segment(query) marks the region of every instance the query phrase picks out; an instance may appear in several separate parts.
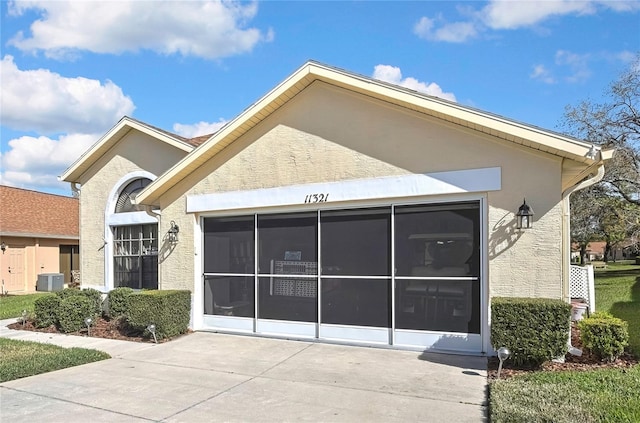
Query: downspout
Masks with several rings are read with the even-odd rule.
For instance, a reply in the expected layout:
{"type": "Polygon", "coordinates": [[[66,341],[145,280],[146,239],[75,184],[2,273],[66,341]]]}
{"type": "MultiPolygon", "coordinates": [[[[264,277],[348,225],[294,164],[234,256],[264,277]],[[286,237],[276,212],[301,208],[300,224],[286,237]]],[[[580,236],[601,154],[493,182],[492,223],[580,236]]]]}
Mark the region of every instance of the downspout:
{"type": "Polygon", "coordinates": [[[154,211],[153,210],[153,206],[144,205],[144,210],[148,215],[157,219],[160,219],[161,215],[161,214],[154,211]]]}
{"type": "MultiPolygon", "coordinates": [[[[591,186],[599,182],[603,179],[605,171],[601,150],[597,149],[594,155],[597,161],[587,169],[592,175],[594,170],[596,174],[565,190],[562,194],[562,207],[563,211],[562,222],[562,247],[563,255],[562,259],[563,281],[563,298],[565,302],[570,303],[571,301],[569,285],[571,247],[570,224],[570,203],[569,196],[573,193],[591,186]]],[[[569,333],[568,340],[568,350],[570,354],[579,356],[583,353],[581,350],[572,346],[571,341],[571,333],[569,333]]]]}
{"type": "Polygon", "coordinates": [[[71,187],[74,197],[79,198],[80,194],[80,189],[77,184],[76,182],[71,182],[71,187]]]}

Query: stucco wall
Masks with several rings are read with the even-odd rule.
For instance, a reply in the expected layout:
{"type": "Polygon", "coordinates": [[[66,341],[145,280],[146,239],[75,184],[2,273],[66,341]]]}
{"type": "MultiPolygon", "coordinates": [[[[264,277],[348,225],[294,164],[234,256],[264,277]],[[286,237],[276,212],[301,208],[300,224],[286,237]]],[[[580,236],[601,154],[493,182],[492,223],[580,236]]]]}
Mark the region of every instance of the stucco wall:
{"type": "Polygon", "coordinates": [[[1,278],[4,282],[4,290],[8,292],[19,293],[35,292],[39,273],[60,273],[60,258],[59,249],[60,245],[70,245],[77,244],[77,240],[5,236],[1,240],[7,245],[7,249],[0,257],[0,272],[1,278]]]}
{"type": "Polygon", "coordinates": [[[429,117],[321,83],[316,82],[165,194],[161,200],[162,213],[161,233],[168,231],[170,220],[175,220],[181,228],[179,245],[165,255],[160,275],[162,288],[180,288],[193,289],[193,269],[194,255],[193,232],[194,216],[185,214],[186,195],[230,191],[384,176],[492,167],[500,167],[502,171],[502,190],[488,194],[489,287],[491,295],[530,295],[561,298],[561,159],[547,154],[525,150],[507,142],[429,117]],[[516,233],[514,215],[525,196],[536,213],[534,230],[516,233]]]}
{"type": "Polygon", "coordinates": [[[101,288],[105,286],[105,276],[104,272],[105,254],[104,236],[105,232],[105,209],[114,186],[126,175],[138,171],[146,171],[157,176],[163,173],[183,157],[187,153],[165,143],[154,139],[145,134],[132,130],[111,149],[108,154],[102,157],[83,175],[81,183],[80,206],[81,264],[80,268],[83,286],[101,288]]]}

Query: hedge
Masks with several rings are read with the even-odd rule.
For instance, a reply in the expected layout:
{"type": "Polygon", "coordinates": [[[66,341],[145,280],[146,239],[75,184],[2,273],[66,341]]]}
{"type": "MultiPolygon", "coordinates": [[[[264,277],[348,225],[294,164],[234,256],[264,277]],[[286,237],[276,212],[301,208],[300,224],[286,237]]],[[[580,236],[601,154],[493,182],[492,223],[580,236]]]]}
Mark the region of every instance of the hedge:
{"type": "Polygon", "coordinates": [[[629,340],[628,326],[627,322],[615,317],[608,313],[603,312],[599,312],[578,322],[578,326],[580,330],[580,337],[583,344],[587,349],[596,355],[599,359],[611,362],[623,354],[629,340]]]}
{"type": "Polygon", "coordinates": [[[144,331],[149,324],[155,324],[156,328],[156,338],[161,339],[167,337],[171,337],[188,332],[187,331],[190,318],[191,296],[190,291],[184,290],[153,290],[149,291],[140,291],[128,297],[128,311],[127,320],[129,325],[137,330],[144,331]]]}
{"type": "Polygon", "coordinates": [[[58,321],[57,316],[57,310],[61,300],[59,296],[52,294],[47,294],[35,300],[34,304],[35,322],[36,326],[39,328],[47,327],[53,325],[57,325],[58,321]]]}
{"type": "Polygon", "coordinates": [[[95,306],[87,296],[81,295],[73,295],[61,300],[57,310],[58,323],[61,331],[66,333],[75,332],[85,327],[85,319],[89,317],[90,318],[95,319],[95,306]]]}
{"type": "Polygon", "coordinates": [[[96,289],[90,288],[83,289],[75,288],[66,288],[61,291],[55,292],[60,298],[62,300],[68,298],[72,296],[84,296],[89,299],[92,306],[93,310],[92,314],[98,316],[102,316],[102,293],[96,289]]]}
{"type": "Polygon", "coordinates": [[[128,298],[134,293],[133,289],[129,287],[119,287],[114,289],[108,293],[108,314],[111,319],[116,319],[120,317],[125,316],[128,308],[127,303],[128,298]]]}
{"type": "Polygon", "coordinates": [[[570,331],[571,305],[556,299],[532,298],[504,298],[498,297],[492,299],[491,338],[492,345],[495,350],[506,346],[511,352],[510,360],[517,366],[525,364],[537,366],[548,360],[565,355],[568,349],[568,339],[570,331]]]}

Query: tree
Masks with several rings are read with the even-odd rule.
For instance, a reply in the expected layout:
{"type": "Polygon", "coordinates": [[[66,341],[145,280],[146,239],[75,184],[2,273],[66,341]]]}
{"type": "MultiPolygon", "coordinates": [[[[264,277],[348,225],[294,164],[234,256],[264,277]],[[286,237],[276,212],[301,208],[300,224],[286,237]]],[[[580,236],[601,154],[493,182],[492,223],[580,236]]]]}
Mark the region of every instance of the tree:
{"type": "Polygon", "coordinates": [[[617,148],[613,158],[607,165],[603,183],[615,194],[630,203],[640,205],[640,53],[629,67],[609,88],[605,94],[608,100],[602,103],[596,103],[588,100],[582,101],[577,107],[567,106],[562,127],[564,131],[584,140],[606,148],[617,148]]]}
{"type": "Polygon", "coordinates": [[[595,185],[572,194],[571,199],[571,241],[580,247],[580,263],[584,264],[586,260],[586,249],[591,241],[606,241],[604,256],[606,262],[613,250],[625,241],[637,242],[640,237],[640,207],[606,191],[604,185],[595,185]]]}
{"type": "Polygon", "coordinates": [[[603,187],[596,185],[571,194],[570,198],[571,204],[571,221],[570,225],[571,231],[571,242],[577,244],[580,250],[580,264],[585,264],[586,260],[586,250],[590,242],[600,239],[602,235],[599,220],[602,214],[603,204],[607,194],[603,194],[603,187]]]}

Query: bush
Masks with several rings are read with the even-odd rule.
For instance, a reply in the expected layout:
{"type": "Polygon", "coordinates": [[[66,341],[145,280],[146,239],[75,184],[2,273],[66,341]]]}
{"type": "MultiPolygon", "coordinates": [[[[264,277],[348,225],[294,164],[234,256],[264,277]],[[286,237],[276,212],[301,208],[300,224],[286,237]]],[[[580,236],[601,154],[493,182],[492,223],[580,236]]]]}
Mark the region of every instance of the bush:
{"type": "Polygon", "coordinates": [[[64,289],[55,293],[61,300],[67,298],[71,296],[82,295],[81,290],[78,288],[64,288],[64,289]]]}
{"type": "Polygon", "coordinates": [[[629,339],[628,326],[627,322],[615,317],[608,313],[599,312],[578,322],[578,327],[580,330],[580,337],[584,347],[596,355],[600,360],[613,361],[621,355],[628,344],[629,339]]]}
{"type": "Polygon", "coordinates": [[[128,299],[134,292],[133,288],[125,287],[116,288],[109,292],[108,297],[108,314],[111,319],[116,319],[122,316],[126,316],[128,309],[128,299]]]}
{"type": "Polygon", "coordinates": [[[90,288],[80,290],[80,294],[88,298],[92,305],[94,309],[94,316],[102,316],[102,293],[96,289],[90,288]]]}
{"type": "Polygon", "coordinates": [[[175,336],[187,332],[190,316],[191,292],[184,290],[154,290],[152,291],[142,291],[129,296],[128,299],[128,324],[135,329],[144,331],[148,325],[152,323],[156,325],[156,335],[158,339],[175,336]]]}
{"type": "Polygon", "coordinates": [[[568,339],[570,331],[571,305],[560,300],[537,298],[493,298],[491,308],[492,313],[491,324],[491,341],[494,348],[507,347],[511,352],[510,360],[517,366],[527,364],[538,366],[544,362],[563,355],[568,351],[568,339]]]}
{"type": "Polygon", "coordinates": [[[59,296],[51,294],[48,294],[36,299],[34,303],[35,321],[36,326],[40,328],[52,325],[57,325],[57,310],[61,300],[59,296]]]}
{"type": "Polygon", "coordinates": [[[85,326],[85,318],[90,317],[95,320],[95,305],[91,302],[87,296],[81,295],[72,295],[61,300],[57,310],[58,323],[61,331],[66,333],[79,331],[81,329],[85,326]]]}

